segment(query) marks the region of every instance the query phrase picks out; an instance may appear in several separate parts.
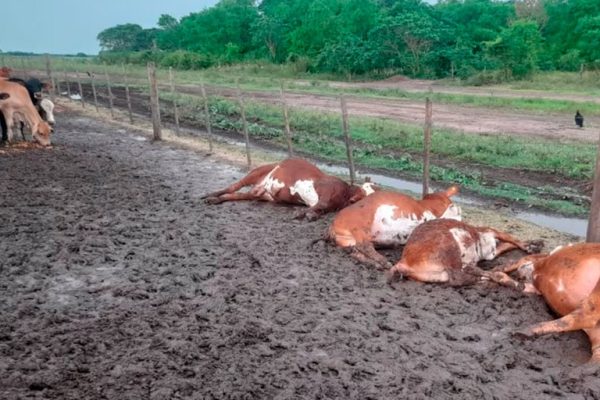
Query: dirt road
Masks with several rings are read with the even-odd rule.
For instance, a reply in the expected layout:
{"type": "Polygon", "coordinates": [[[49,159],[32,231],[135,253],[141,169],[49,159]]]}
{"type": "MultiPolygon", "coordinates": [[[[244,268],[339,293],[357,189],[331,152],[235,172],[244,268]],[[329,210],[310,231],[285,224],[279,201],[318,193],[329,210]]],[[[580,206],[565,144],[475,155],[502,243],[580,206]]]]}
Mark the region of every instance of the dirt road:
{"type": "Polygon", "coordinates": [[[267,204],[242,203],[207,206],[198,200],[198,195],[221,187],[242,175],[240,171],[216,159],[165,144],[152,144],[139,132],[125,129],[70,112],[59,114],[54,149],[13,148],[0,151],[0,275],[0,399],[295,399],[474,398],[521,399],[563,397],[578,399],[599,397],[600,383],[597,376],[585,376],[579,365],[590,355],[587,340],[582,333],[551,336],[524,343],[509,338],[509,330],[552,317],[541,299],[494,287],[455,288],[406,282],[388,288],[381,274],[354,263],[345,253],[322,243],[309,245],[327,227],[328,219],[310,223],[292,220],[293,209],[267,204]]]}

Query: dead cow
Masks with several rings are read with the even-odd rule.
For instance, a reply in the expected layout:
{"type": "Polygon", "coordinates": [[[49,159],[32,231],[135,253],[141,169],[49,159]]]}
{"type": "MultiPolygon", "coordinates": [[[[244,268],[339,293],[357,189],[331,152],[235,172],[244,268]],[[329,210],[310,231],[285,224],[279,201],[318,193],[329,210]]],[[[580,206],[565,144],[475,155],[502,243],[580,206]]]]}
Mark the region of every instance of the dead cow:
{"type": "Polygon", "coordinates": [[[455,185],[444,191],[427,195],[421,200],[417,200],[411,197],[400,193],[388,191],[379,191],[344,209],[336,215],[328,232],[328,238],[336,243],[339,247],[351,249],[351,256],[362,262],[378,267],[389,268],[390,264],[385,257],[376,251],[374,247],[391,247],[405,244],[415,228],[424,222],[438,218],[446,218],[461,219],[461,208],[451,202],[450,197],[456,194],[459,190],[455,185]]]}
{"type": "Polygon", "coordinates": [[[31,101],[29,94],[26,88],[18,83],[0,80],[0,93],[4,93],[9,96],[5,99],[0,101],[0,112],[2,112],[6,120],[8,141],[11,142],[13,137],[13,130],[15,123],[15,113],[26,122],[31,129],[32,135],[34,140],[45,146],[50,145],[50,134],[53,130],[48,123],[42,120],[38,112],[31,101]]]}
{"type": "Polygon", "coordinates": [[[537,324],[516,332],[518,336],[529,337],[551,333],[556,333],[583,330],[589,337],[592,352],[591,361],[596,363],[600,361],[600,243],[581,243],[558,248],[549,254],[542,254],[527,256],[503,270],[508,273],[516,270],[534,287],[528,287],[526,291],[540,293],[551,308],[562,317],[558,319],[537,324]]]}
{"type": "Polygon", "coordinates": [[[372,193],[374,189],[372,183],[366,183],[361,186],[350,185],[341,179],[324,173],[314,165],[302,159],[293,158],[285,160],[279,163],[268,164],[254,169],[242,179],[226,188],[203,196],[206,202],[213,204],[217,204],[227,201],[254,200],[303,205],[307,205],[309,209],[296,215],[296,219],[306,216],[308,220],[313,220],[326,213],[338,210],[372,193]],[[236,192],[246,186],[253,186],[248,192],[236,192]]]}
{"type": "Polygon", "coordinates": [[[492,260],[504,252],[518,248],[528,253],[539,252],[540,242],[525,243],[520,241],[508,234],[488,227],[475,227],[460,221],[445,219],[440,219],[424,223],[415,229],[403,250],[401,260],[387,273],[390,281],[399,275],[423,282],[443,282],[453,285],[471,284],[483,280],[491,280],[504,285],[515,287],[519,287],[518,283],[501,271],[485,271],[476,266],[480,260],[492,260]]]}

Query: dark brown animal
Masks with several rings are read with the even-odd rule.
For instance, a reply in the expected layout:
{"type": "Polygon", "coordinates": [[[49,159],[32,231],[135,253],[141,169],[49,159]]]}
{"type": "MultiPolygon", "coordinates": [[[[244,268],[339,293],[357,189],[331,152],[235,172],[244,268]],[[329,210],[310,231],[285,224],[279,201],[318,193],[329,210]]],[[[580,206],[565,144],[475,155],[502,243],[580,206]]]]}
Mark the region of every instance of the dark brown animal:
{"type": "Polygon", "coordinates": [[[350,185],[341,179],[324,173],[314,165],[302,159],[292,158],[280,162],[257,167],[239,181],[222,190],[210,193],[202,197],[210,204],[217,204],[227,201],[253,200],[302,205],[308,205],[308,209],[297,214],[296,218],[305,217],[309,220],[313,220],[326,213],[338,210],[372,193],[374,189],[372,183],[366,183],[362,186],[350,185]],[[242,187],[253,186],[248,192],[238,192],[242,187]]]}

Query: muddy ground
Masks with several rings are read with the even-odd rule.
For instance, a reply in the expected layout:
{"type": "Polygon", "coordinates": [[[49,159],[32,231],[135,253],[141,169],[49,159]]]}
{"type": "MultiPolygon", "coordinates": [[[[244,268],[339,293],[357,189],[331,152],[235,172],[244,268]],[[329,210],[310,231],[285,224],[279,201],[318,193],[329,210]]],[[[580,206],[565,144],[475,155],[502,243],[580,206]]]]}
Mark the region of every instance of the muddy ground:
{"type": "MultiPolygon", "coordinates": [[[[312,223],[292,220],[293,209],[270,204],[232,203],[209,207],[197,198],[240,177],[242,172],[217,158],[164,143],[151,144],[141,131],[128,130],[68,110],[59,114],[53,149],[14,147],[0,151],[0,399],[315,399],[457,398],[522,399],[560,397],[578,399],[600,397],[600,382],[594,369],[580,367],[589,355],[589,345],[583,333],[549,336],[525,343],[509,337],[509,330],[552,317],[542,300],[488,285],[460,288],[403,281],[391,289],[381,274],[355,263],[343,252],[324,243],[309,244],[324,231],[331,217],[312,223]]],[[[388,252],[391,261],[399,252],[388,252]]]]}

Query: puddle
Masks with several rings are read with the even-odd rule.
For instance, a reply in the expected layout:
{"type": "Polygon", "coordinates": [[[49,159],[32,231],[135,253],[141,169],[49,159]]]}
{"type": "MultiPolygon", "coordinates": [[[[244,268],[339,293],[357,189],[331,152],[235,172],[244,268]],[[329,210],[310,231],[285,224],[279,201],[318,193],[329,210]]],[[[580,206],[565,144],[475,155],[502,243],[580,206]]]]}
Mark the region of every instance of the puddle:
{"type": "Polygon", "coordinates": [[[588,220],[584,219],[570,218],[566,217],[554,216],[539,213],[519,212],[514,215],[518,218],[533,223],[537,225],[554,229],[558,231],[584,237],[586,236],[588,220]]]}

